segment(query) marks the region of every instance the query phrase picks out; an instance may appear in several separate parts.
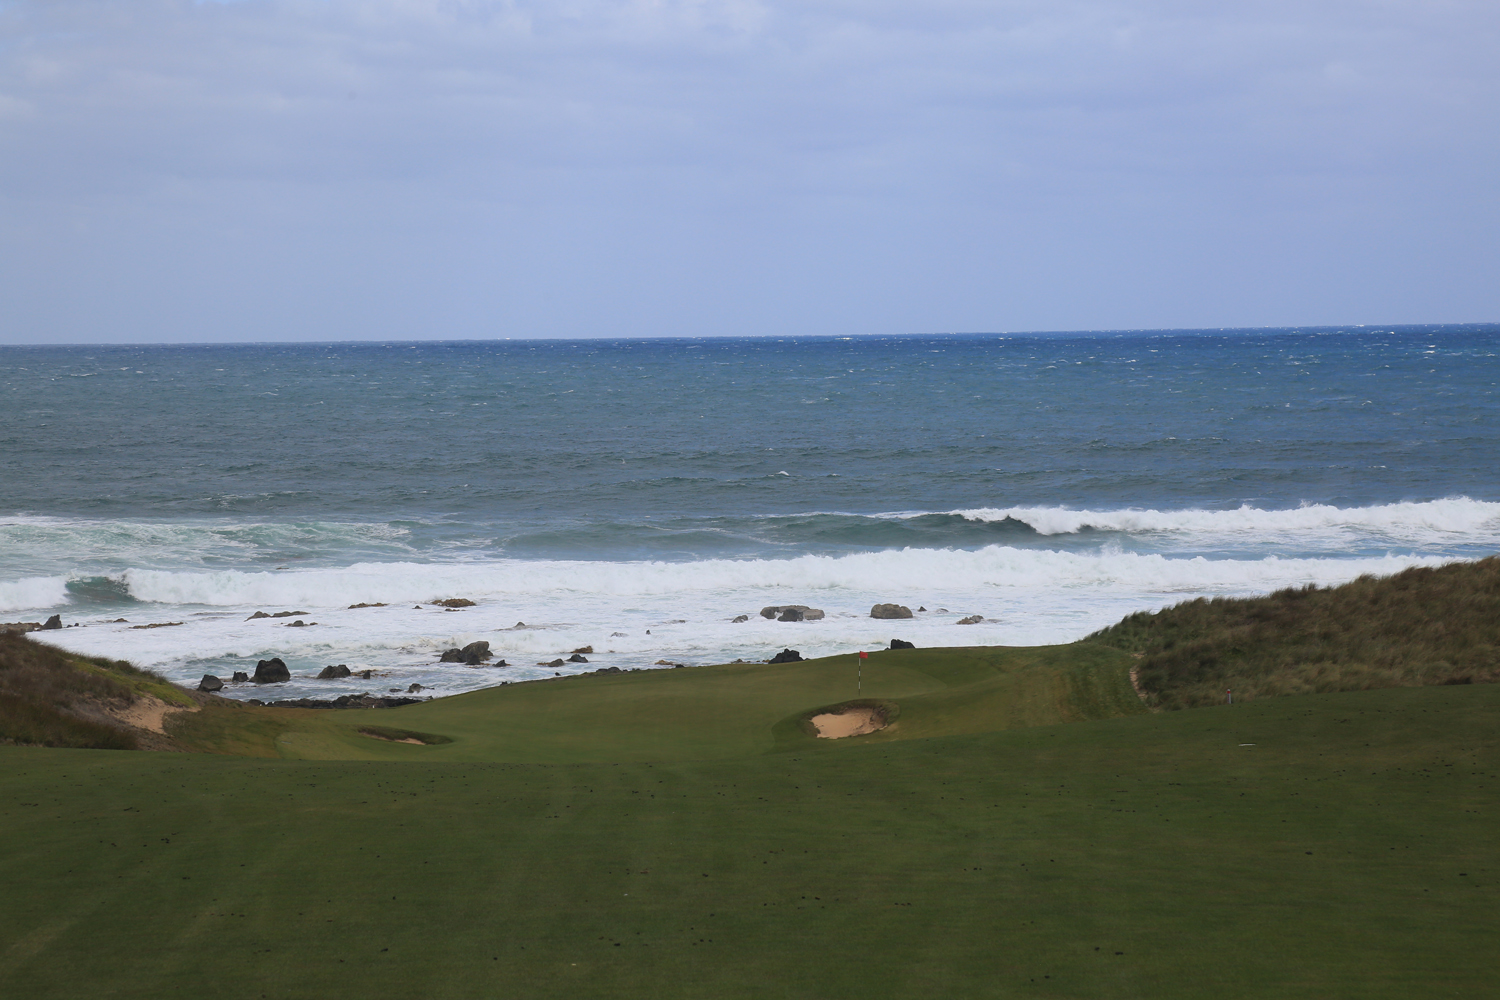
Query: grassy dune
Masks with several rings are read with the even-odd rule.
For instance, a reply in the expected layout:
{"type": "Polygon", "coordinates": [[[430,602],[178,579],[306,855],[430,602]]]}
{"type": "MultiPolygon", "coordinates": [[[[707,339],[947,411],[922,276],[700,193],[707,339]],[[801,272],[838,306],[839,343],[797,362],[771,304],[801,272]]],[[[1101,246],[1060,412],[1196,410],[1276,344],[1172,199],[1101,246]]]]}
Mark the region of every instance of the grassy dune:
{"type": "Polygon", "coordinates": [[[1140,655],[1139,683],[1154,703],[1170,709],[1222,703],[1227,687],[1241,700],[1257,697],[1406,686],[1500,682],[1500,556],[1435,568],[1413,568],[1387,578],[1365,577],[1339,587],[1287,589],[1265,597],[1242,599],[1198,599],[1155,613],[1141,612],[1088,638],[1140,655]]]}

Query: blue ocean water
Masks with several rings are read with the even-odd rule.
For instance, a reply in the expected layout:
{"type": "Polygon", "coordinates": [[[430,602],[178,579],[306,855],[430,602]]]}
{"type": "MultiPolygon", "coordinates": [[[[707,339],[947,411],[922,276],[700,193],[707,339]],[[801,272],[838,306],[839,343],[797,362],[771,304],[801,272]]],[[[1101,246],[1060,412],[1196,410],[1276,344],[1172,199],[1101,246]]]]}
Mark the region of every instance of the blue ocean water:
{"type": "MultiPolygon", "coordinates": [[[[589,667],[760,658],[788,644],[810,655],[908,638],[924,645],[1068,641],[1134,610],[1205,594],[1243,594],[1488,554],[1500,547],[1500,325],[1091,335],[0,348],[0,617],[32,620],[54,612],[82,626],[50,637],[78,650],[128,656],[186,681],[277,653],[305,675],[330,662],[377,669],[397,688],[413,680],[441,693],[555,673],[538,664],[581,645],[597,649],[589,667]],[[434,651],[473,638],[487,638],[512,668],[436,667],[434,651]],[[768,623],[755,612],[772,603],[807,603],[829,612],[822,623],[768,623]],[[897,628],[867,618],[875,600],[928,608],[897,628]],[[315,629],[244,618],[253,611],[304,610],[315,629]],[[478,602],[461,613],[432,608],[430,601],[458,595],[478,602]],[[141,631],[130,625],[181,620],[183,625],[141,631]]],[[[300,675],[289,694],[344,691],[300,675]]]]}

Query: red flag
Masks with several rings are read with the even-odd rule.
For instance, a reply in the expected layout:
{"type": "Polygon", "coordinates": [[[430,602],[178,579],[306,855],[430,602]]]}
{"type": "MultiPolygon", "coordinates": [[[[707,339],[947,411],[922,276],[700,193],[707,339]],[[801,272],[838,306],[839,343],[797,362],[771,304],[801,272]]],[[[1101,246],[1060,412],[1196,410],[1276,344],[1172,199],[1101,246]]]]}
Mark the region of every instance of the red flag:
{"type": "Polygon", "coordinates": [[[864,651],[860,651],[858,654],[859,658],[863,659],[868,658],[868,653],[864,651]]]}

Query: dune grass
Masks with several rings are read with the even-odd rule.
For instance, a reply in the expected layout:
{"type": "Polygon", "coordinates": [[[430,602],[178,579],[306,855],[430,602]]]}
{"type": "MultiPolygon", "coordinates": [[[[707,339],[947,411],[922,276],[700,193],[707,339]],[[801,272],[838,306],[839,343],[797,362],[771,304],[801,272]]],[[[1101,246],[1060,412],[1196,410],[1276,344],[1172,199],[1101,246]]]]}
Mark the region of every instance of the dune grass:
{"type": "MultiPolygon", "coordinates": [[[[1492,834],[1500,772],[1500,686],[1472,685],[1263,700],[1250,705],[938,737],[803,743],[803,749],[716,760],[573,764],[262,760],[206,755],[0,748],[0,982],[7,995],[33,997],[613,997],[690,998],[927,996],[1115,998],[1390,998],[1491,996],[1494,940],[1500,921],[1500,844],[1492,834]]],[[[434,756],[445,748],[382,745],[434,756]]]]}
{"type": "Polygon", "coordinates": [[[1412,568],[1387,578],[1364,577],[1339,587],[1287,589],[1258,599],[1197,599],[1156,613],[1137,613],[1087,639],[1140,655],[1138,680],[1153,703],[1168,709],[1224,703],[1226,689],[1233,689],[1236,699],[1405,686],[1500,682],[1500,556],[1435,568],[1412,568]]]}

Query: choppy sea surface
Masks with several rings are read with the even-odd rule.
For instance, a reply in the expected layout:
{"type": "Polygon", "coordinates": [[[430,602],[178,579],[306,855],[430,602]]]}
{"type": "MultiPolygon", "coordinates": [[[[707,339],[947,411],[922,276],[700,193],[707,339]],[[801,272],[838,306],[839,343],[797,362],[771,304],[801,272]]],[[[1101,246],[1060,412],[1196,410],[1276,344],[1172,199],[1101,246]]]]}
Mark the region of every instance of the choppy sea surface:
{"type": "Polygon", "coordinates": [[[1072,641],[1127,614],[1205,595],[1246,595],[1488,555],[1500,548],[1500,325],[1032,336],[41,347],[0,347],[0,621],[38,621],[54,613],[74,627],[38,636],[76,651],[127,658],[190,684],[280,655],[295,677],[275,690],[229,687],[231,697],[322,697],[424,686],[429,695],[598,668],[765,658],[787,646],[812,656],[909,640],[923,646],[1072,641]],[[484,638],[510,667],[438,664],[441,649],[484,638]],[[824,609],[824,620],[789,624],[760,618],[761,606],[790,602],[824,609]],[[316,681],[317,670],[333,663],[377,671],[372,680],[316,681]],[[876,601],[927,609],[902,622],[868,618],[876,601]],[[539,665],[590,645],[589,664],[539,665]],[[305,627],[249,615],[296,610],[305,627]],[[458,612],[431,605],[452,596],[477,602],[458,612]]]}

